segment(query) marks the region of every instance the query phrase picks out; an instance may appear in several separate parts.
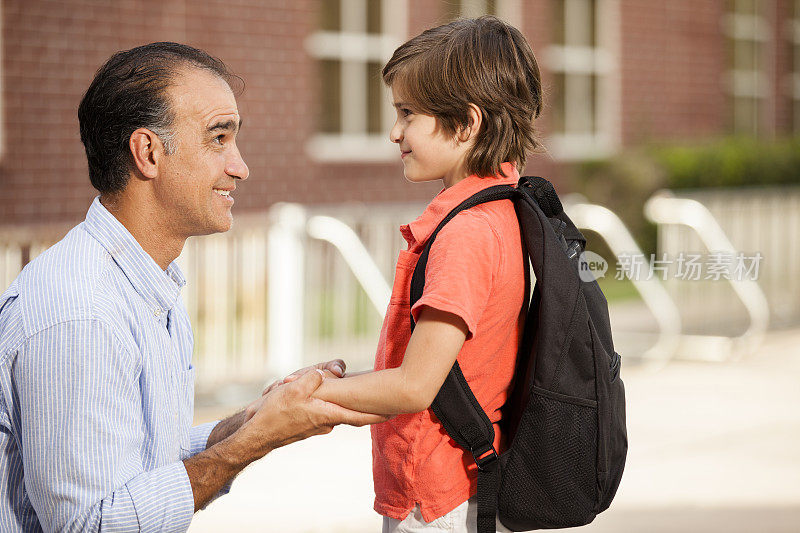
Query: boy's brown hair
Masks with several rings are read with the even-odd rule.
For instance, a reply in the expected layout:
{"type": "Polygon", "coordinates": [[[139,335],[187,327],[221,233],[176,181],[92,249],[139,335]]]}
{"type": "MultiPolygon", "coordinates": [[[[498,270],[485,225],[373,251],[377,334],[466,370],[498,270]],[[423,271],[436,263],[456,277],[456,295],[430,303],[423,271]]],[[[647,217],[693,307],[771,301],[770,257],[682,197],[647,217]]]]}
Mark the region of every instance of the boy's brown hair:
{"type": "Polygon", "coordinates": [[[470,125],[469,104],[475,104],[482,112],[482,124],[466,162],[468,172],[482,176],[503,174],[500,166],[503,161],[515,162],[522,172],[527,153],[540,147],[534,133],[533,120],[539,116],[542,106],[542,90],[539,67],[531,49],[521,31],[491,15],[474,19],[461,19],[425,31],[397,48],[381,73],[387,86],[398,86],[404,98],[416,111],[432,115],[447,134],[452,135],[470,125]]]}

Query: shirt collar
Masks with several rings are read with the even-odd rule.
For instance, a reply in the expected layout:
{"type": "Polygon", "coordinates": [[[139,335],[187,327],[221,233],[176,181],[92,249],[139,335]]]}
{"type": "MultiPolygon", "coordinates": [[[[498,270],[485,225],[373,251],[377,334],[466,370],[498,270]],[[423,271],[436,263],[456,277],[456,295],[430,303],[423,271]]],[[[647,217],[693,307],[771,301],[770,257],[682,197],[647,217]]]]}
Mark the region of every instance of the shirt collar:
{"type": "Polygon", "coordinates": [[[166,313],[174,306],[186,281],[177,264],[173,261],[164,272],[131,234],[101,203],[98,195],[89,208],[84,225],[85,229],[105,248],[128,279],[137,293],[141,296],[155,314],[166,313]]]}
{"type": "Polygon", "coordinates": [[[408,224],[400,227],[401,233],[411,247],[425,243],[438,225],[452,209],[474,194],[489,187],[503,184],[516,185],[519,180],[519,174],[514,164],[506,162],[501,164],[501,168],[506,177],[499,174],[489,177],[480,177],[476,175],[472,175],[460,181],[454,185],[439,192],[427,207],[420,217],[408,224]]]}

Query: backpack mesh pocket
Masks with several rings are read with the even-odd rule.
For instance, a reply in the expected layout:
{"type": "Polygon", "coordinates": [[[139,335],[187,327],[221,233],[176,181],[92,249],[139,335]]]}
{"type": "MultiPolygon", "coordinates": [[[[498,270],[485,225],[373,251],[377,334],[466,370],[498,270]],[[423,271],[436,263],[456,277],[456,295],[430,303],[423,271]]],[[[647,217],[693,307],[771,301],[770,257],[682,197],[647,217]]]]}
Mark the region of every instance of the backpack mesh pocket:
{"type": "Polygon", "coordinates": [[[568,527],[583,525],[593,520],[597,493],[595,474],[597,447],[597,405],[595,401],[568,397],[535,387],[509,452],[505,454],[499,503],[499,516],[505,525],[513,529],[568,527]]]}

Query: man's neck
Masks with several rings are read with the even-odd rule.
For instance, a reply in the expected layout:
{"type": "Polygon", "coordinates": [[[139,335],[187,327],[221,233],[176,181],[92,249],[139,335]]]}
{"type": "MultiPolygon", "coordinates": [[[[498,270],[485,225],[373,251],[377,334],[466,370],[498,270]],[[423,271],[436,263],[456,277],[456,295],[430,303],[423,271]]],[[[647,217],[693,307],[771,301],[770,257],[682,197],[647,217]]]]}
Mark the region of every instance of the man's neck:
{"type": "Polygon", "coordinates": [[[137,241],[145,252],[149,254],[162,270],[166,270],[170,264],[179,256],[187,238],[173,235],[170,231],[170,225],[161,219],[158,213],[146,202],[136,202],[122,194],[115,196],[102,195],[100,200],[103,205],[131,234],[137,241]]]}

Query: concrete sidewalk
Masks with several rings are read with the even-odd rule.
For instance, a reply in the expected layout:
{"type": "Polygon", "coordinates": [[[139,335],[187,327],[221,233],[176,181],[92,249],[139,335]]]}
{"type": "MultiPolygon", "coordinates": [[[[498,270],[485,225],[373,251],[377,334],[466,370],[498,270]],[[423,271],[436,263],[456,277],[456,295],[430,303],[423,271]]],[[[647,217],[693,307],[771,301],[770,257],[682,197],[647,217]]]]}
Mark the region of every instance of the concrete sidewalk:
{"type": "MultiPolygon", "coordinates": [[[[590,525],[576,530],[591,532],[800,532],[800,330],[771,332],[758,352],[739,362],[720,364],[677,362],[657,371],[633,367],[622,368],[626,385],[630,450],[625,474],[613,506],[590,525]]],[[[189,531],[193,533],[224,531],[329,532],[380,532],[380,518],[373,512],[369,433],[366,428],[339,427],[328,436],[318,437],[278,450],[246,469],[236,480],[230,493],[196,515],[189,531]]],[[[196,423],[209,415],[198,411],[196,423]]]]}

